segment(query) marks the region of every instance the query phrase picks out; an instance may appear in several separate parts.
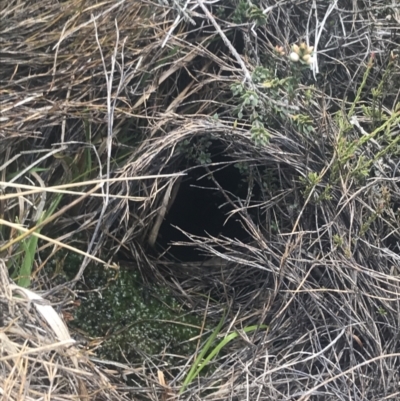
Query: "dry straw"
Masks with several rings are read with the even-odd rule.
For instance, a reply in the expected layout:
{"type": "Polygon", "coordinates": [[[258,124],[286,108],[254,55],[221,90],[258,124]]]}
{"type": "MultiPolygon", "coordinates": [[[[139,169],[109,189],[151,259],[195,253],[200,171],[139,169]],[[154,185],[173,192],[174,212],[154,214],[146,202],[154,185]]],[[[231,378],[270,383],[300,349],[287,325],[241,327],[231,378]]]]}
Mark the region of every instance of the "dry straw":
{"type": "MultiPolygon", "coordinates": [[[[112,400],[116,399],[130,400],[118,387],[118,374],[116,370],[105,369],[98,366],[91,361],[91,356],[84,347],[71,338],[65,323],[52,305],[35,292],[17,286],[11,283],[4,260],[0,260],[0,304],[1,320],[0,343],[1,350],[0,365],[0,393],[3,400],[13,401],[42,399],[47,400],[78,400],[82,401],[95,400],[112,400]]],[[[126,375],[130,373],[127,367],[126,375]]]]}
{"type": "MultiPolygon", "coordinates": [[[[399,78],[398,58],[400,15],[398,4],[390,1],[251,1],[169,1],[109,0],[26,1],[15,0],[1,3],[0,134],[0,179],[28,186],[1,188],[0,217],[10,223],[0,228],[5,260],[0,266],[1,347],[0,376],[2,397],[10,400],[165,399],[177,396],[196,356],[184,356],[172,375],[161,357],[144,355],[129,368],[116,362],[95,360],[71,340],[51,305],[37,302],[39,288],[58,303],[65,295],[65,286],[54,288],[44,273],[41,259],[37,257],[33,291],[18,291],[5,270],[21,252],[14,223],[34,228],[37,209],[46,210],[55,199],[51,188],[70,183],[82,183],[76,194],[58,192],[64,197],[45,235],[54,237],[54,253],[77,238],[87,238],[86,252],[111,264],[123,250],[149,281],[169,286],[180,299],[217,326],[225,309],[230,312],[217,342],[234,332],[238,335],[213,362],[212,369],[189,384],[179,399],[196,400],[302,400],[329,401],[394,400],[399,398],[400,269],[399,78]],[[187,234],[187,244],[215,260],[185,264],[148,252],[149,241],[154,244],[178,175],[191,173],[193,162],[181,149],[186,142],[194,146],[205,137],[217,144],[225,156],[223,164],[209,163],[201,167],[229,209],[229,218],[240,221],[245,237],[187,234]],[[240,197],[226,190],[210,172],[234,164],[248,169],[246,195],[240,197]],[[288,59],[293,44],[313,47],[312,71],[288,59]],[[265,119],[269,138],[257,147],[251,132],[254,110],[265,119]],[[238,105],[250,91],[256,108],[239,119],[238,105]],[[254,73],[261,65],[274,73],[255,85],[254,73]],[[83,182],[106,179],[94,196],[82,196],[92,188],[83,182]],[[243,328],[266,323],[268,330],[247,332],[243,328]],[[230,88],[243,83],[243,95],[235,97],[230,88]],[[126,373],[133,377],[129,389],[121,384],[126,373]],[[83,199],[71,210],[67,207],[79,196],[83,199]],[[208,307],[209,297],[219,300],[208,307]]],[[[50,246],[41,242],[36,257],[50,246]]],[[[79,278],[84,272],[87,260],[79,268],[79,278]]]]}

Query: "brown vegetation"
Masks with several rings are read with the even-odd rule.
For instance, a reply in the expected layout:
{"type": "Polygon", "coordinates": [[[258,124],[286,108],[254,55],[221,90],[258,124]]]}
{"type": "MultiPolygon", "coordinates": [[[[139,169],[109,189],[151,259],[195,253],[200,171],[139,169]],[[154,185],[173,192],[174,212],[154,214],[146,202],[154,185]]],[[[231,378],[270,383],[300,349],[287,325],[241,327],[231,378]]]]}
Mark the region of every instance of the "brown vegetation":
{"type": "MultiPolygon", "coordinates": [[[[72,297],[75,283],[82,278],[90,256],[113,268],[122,258],[130,258],[148,282],[167,284],[181,300],[217,324],[225,310],[228,316],[220,334],[239,333],[242,339],[228,344],[223,355],[211,362],[216,369],[190,383],[179,399],[204,400],[394,400],[400,397],[400,247],[399,41],[400,9],[393,1],[286,1],[238,2],[106,0],[14,1],[1,3],[0,137],[1,221],[0,255],[14,274],[24,251],[20,234],[26,226],[46,236],[33,251],[32,290],[42,291],[54,301],[72,297]],[[225,221],[234,223],[235,229],[209,233],[186,230],[179,245],[195,249],[193,260],[179,261],[174,253],[160,251],[162,224],[185,194],[184,181],[198,179],[207,176],[204,202],[217,202],[225,221]],[[57,286],[46,275],[45,263],[66,244],[87,251],[73,281],[57,286]],[[288,59],[292,46],[306,42],[315,49],[312,68],[288,59]],[[244,328],[263,323],[269,327],[246,334],[244,328]],[[217,178],[220,171],[228,172],[237,182],[217,178]]],[[[195,356],[187,355],[175,376],[155,357],[122,368],[115,362],[109,369],[77,345],[70,348],[47,330],[35,307],[15,296],[3,266],[0,304],[2,308],[0,390],[9,400],[47,398],[53,400],[82,399],[174,399],[195,356]],[[139,384],[126,386],[118,370],[135,374],[139,384]]]]}

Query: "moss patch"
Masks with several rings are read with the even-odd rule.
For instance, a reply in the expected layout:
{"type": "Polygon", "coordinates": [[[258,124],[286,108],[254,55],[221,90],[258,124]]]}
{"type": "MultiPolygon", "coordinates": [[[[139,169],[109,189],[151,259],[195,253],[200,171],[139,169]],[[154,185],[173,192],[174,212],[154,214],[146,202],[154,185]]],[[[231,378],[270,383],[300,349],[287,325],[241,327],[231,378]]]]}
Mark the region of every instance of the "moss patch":
{"type": "Polygon", "coordinates": [[[90,268],[86,273],[84,299],[75,317],[74,326],[94,337],[106,337],[98,351],[99,356],[103,358],[125,362],[122,352],[131,363],[139,362],[144,358],[140,354],[145,353],[152,356],[160,356],[163,360],[172,362],[170,354],[186,356],[194,351],[197,342],[189,340],[199,334],[201,322],[199,317],[188,313],[169,292],[166,288],[157,287],[147,288],[136,271],[121,270],[116,276],[115,271],[98,268],[90,268]]]}

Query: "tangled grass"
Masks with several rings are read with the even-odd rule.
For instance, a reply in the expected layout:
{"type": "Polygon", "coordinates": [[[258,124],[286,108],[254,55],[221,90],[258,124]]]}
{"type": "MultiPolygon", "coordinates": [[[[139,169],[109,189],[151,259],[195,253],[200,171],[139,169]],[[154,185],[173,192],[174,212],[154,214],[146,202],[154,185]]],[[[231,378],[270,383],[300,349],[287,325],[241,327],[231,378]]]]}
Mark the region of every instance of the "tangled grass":
{"type": "MultiPolygon", "coordinates": [[[[213,368],[205,375],[185,380],[197,355],[185,355],[181,366],[174,366],[174,375],[155,355],[131,363],[136,376],[124,390],[123,396],[135,399],[175,399],[184,385],[180,400],[394,400],[399,397],[400,341],[400,235],[399,58],[400,7],[391,1],[320,1],[206,2],[202,0],[184,2],[47,0],[43,1],[10,1],[2,5],[1,24],[2,44],[0,154],[2,180],[0,254],[14,278],[21,276],[20,265],[31,268],[31,287],[50,296],[62,295],[82,278],[90,257],[111,266],[122,253],[133,259],[147,281],[166,284],[180,299],[214,323],[223,322],[216,339],[236,337],[208,362],[213,368]],[[176,193],[182,175],[194,170],[202,170],[222,197],[230,219],[238,220],[246,237],[186,234],[186,243],[210,259],[183,263],[149,251],[176,193]],[[70,283],[54,286],[43,267],[54,254],[67,245],[87,255],[70,283]],[[239,196],[216,179],[216,170],[235,165],[241,172],[247,195],[239,196]],[[313,46],[313,67],[289,60],[293,44],[313,46]],[[30,234],[42,235],[32,250],[19,233],[28,225],[30,234]],[[218,162],[212,145],[217,144],[225,159],[218,162]],[[260,324],[258,331],[246,329],[260,324]]],[[[2,390],[16,400],[27,376],[12,377],[6,359],[2,359],[2,390]]],[[[48,386],[47,362],[42,358],[42,393],[53,399],[69,399],[75,386],[48,386]]],[[[96,382],[87,396],[96,400],[96,382]]],[[[114,394],[103,394],[100,399],[113,399],[114,394]]],[[[2,311],[12,325],[9,309],[2,311]]]]}

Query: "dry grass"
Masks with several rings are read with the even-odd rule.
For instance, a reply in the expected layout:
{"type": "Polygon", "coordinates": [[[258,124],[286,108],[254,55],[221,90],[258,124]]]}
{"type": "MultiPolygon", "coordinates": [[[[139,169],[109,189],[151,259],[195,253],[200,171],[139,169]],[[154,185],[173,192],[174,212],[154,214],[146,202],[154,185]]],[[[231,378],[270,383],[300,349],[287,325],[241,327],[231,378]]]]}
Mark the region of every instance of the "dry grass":
{"type": "MultiPolygon", "coordinates": [[[[230,350],[214,362],[214,372],[193,382],[180,398],[195,400],[396,400],[400,395],[400,264],[399,107],[399,70],[398,62],[400,7],[389,1],[263,1],[266,20],[258,26],[251,21],[232,24],[233,2],[178,2],[118,1],[12,1],[2,4],[1,25],[2,67],[0,73],[0,173],[5,195],[0,198],[1,218],[10,224],[2,227],[1,240],[7,247],[18,232],[10,223],[31,227],[38,224],[38,214],[54,202],[52,187],[73,182],[80,183],[79,193],[64,193],[55,219],[43,229],[61,243],[53,248],[53,254],[64,244],[81,242],[88,253],[111,264],[122,251],[135,260],[146,278],[168,285],[180,298],[217,323],[224,309],[230,311],[222,333],[239,330],[244,341],[231,343],[230,350]],[[215,181],[211,172],[225,165],[210,163],[202,167],[248,235],[246,241],[231,237],[197,236],[187,233],[188,243],[214,259],[214,263],[178,263],[167,256],[156,258],[145,251],[155,223],[165,216],[167,190],[171,192],[185,156],[179,149],[186,139],[194,143],[206,136],[222,145],[227,165],[239,162],[248,167],[248,193],[257,192],[257,196],[238,197],[224,189],[224,183],[215,181]],[[317,57],[312,70],[302,71],[293,94],[280,87],[278,97],[256,85],[251,76],[258,65],[269,65],[280,79],[292,76],[294,67],[286,57],[278,57],[273,47],[281,45],[288,54],[291,45],[304,40],[313,46],[317,57]],[[249,119],[237,117],[238,99],[233,96],[230,87],[241,82],[263,100],[263,114],[272,116],[268,123],[269,142],[259,147],[252,141],[249,119]],[[309,115],[314,133],[306,135],[289,121],[292,114],[309,115]],[[257,323],[269,324],[268,332],[257,332],[247,336],[240,329],[257,323]],[[48,188],[43,193],[21,193],[23,186],[48,188]],[[87,181],[106,178],[107,184],[95,186],[87,181]],[[207,294],[219,301],[207,306],[207,294]],[[381,94],[372,94],[382,81],[381,94]],[[79,194],[79,204],[68,207],[79,194]],[[274,183],[264,176],[272,172],[274,183]]],[[[133,366],[139,385],[124,389],[113,373],[94,366],[98,363],[75,345],[68,347],[47,328],[30,303],[14,296],[2,263],[1,301],[3,318],[0,390],[12,400],[24,399],[86,399],[120,399],[165,399],[178,392],[193,358],[189,355],[178,376],[164,372],[170,387],[165,392],[156,359],[144,362],[146,370],[133,366]]],[[[45,277],[40,253],[45,242],[37,254],[34,287],[53,295],[67,285],[55,288],[45,277]]],[[[18,242],[0,254],[9,263],[22,251],[18,242]]],[[[88,262],[86,257],[75,280],[80,279],[88,262]]]]}
{"type": "MultiPolygon", "coordinates": [[[[2,260],[0,266],[0,290],[1,322],[2,328],[0,335],[2,351],[0,361],[1,390],[2,399],[7,400],[81,400],[131,400],[121,386],[118,386],[119,378],[119,372],[114,365],[114,370],[101,368],[99,363],[97,367],[90,359],[91,355],[70,336],[67,328],[49,302],[28,290],[22,290],[10,282],[5,264],[2,260]]],[[[133,373],[128,367],[124,374],[133,373]]]]}

